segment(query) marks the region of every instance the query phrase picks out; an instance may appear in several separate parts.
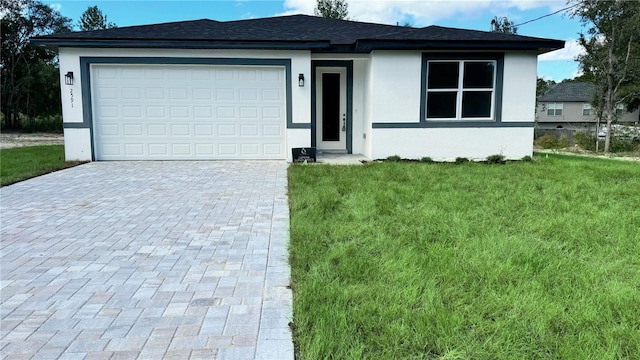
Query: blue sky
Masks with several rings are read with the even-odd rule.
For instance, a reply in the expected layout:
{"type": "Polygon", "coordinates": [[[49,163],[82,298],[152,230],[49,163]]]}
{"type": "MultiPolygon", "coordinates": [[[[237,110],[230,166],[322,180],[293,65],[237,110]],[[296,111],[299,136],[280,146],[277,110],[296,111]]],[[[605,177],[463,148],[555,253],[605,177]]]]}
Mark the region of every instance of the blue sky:
{"type": "MultiPolygon", "coordinates": [[[[488,30],[491,19],[495,16],[506,16],[518,23],[534,19],[567,7],[566,0],[348,0],[350,18],[361,21],[390,24],[403,23],[408,20],[416,27],[434,25],[481,30],[488,30]]],[[[46,0],[44,1],[77,23],[82,13],[90,6],[97,5],[109,19],[120,27],[147,24],[207,18],[222,21],[254,18],[293,14],[312,14],[316,0],[223,0],[177,1],[139,0],[130,1],[108,0],[81,1],[77,0],[46,0]]],[[[567,78],[572,78],[578,74],[578,65],[573,59],[581,50],[575,41],[582,28],[579,20],[570,17],[564,12],[520,26],[518,33],[522,35],[557,39],[567,41],[565,49],[548,54],[539,57],[538,76],[557,81],[567,78]]]]}

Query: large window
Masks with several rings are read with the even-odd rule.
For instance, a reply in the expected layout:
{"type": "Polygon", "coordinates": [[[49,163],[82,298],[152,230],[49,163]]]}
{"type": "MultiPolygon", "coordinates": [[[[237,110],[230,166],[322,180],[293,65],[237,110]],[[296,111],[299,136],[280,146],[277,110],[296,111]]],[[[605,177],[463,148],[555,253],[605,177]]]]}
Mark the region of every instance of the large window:
{"type": "Polygon", "coordinates": [[[562,116],[563,112],[563,103],[550,103],[548,104],[547,105],[547,115],[550,116],[562,116]]]}
{"type": "Polygon", "coordinates": [[[591,114],[591,105],[589,104],[583,104],[582,115],[585,116],[590,116],[591,114]]]}
{"type": "Polygon", "coordinates": [[[495,111],[496,83],[496,60],[429,60],[427,64],[426,99],[426,120],[493,120],[495,111]]]}

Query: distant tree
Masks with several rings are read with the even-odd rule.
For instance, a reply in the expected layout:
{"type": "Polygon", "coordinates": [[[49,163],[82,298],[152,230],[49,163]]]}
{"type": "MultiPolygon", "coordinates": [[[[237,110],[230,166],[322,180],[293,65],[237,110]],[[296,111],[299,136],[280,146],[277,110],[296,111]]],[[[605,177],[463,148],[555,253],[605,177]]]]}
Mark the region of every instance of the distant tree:
{"type": "Polygon", "coordinates": [[[579,41],[586,53],[576,57],[584,73],[593,76],[593,82],[596,88],[596,94],[593,104],[598,115],[598,127],[600,119],[606,122],[607,128],[604,151],[609,152],[612,129],[611,125],[617,120],[616,109],[618,105],[625,104],[629,110],[640,105],[640,1],[610,0],[572,0],[578,5],[572,15],[580,18],[587,31],[580,34],[579,41]]]}
{"type": "Polygon", "coordinates": [[[573,78],[572,81],[581,82],[595,83],[595,78],[593,74],[587,72],[573,78]]]}
{"type": "Polygon", "coordinates": [[[348,5],[346,0],[317,0],[317,5],[314,11],[314,15],[327,18],[346,20],[348,16],[348,5]]]}
{"type": "Polygon", "coordinates": [[[106,29],[113,28],[117,27],[115,23],[109,22],[107,20],[107,16],[103,14],[101,10],[96,6],[92,6],[87,8],[82,14],[78,25],[81,31],[85,31],[106,29]]]}
{"type": "Polygon", "coordinates": [[[414,25],[412,21],[410,20],[406,20],[401,24],[402,25],[398,24],[403,27],[407,27],[411,28],[415,26],[414,25]]]}
{"type": "Polygon", "coordinates": [[[543,95],[544,94],[556,84],[557,83],[553,80],[546,80],[542,78],[537,78],[537,82],[536,95],[538,97],[543,95]]]}
{"type": "Polygon", "coordinates": [[[509,20],[506,16],[500,17],[495,16],[491,21],[490,26],[491,32],[500,32],[512,34],[517,34],[518,29],[513,21],[509,20]]]}
{"type": "Polygon", "coordinates": [[[71,31],[71,20],[63,16],[58,12],[37,0],[14,0],[12,1],[3,1],[0,10],[2,17],[0,21],[1,47],[0,67],[1,89],[0,93],[1,103],[1,109],[4,115],[4,127],[17,129],[21,126],[20,117],[24,116],[32,123],[36,116],[57,114],[61,112],[59,79],[56,53],[50,49],[34,46],[28,42],[31,37],[53,33],[71,31]]]}

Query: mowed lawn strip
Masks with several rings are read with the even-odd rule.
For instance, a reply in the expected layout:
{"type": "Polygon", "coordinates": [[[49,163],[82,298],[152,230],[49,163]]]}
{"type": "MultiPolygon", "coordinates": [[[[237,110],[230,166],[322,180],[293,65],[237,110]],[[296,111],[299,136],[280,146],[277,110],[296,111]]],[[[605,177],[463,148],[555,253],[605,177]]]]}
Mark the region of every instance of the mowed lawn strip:
{"type": "Polygon", "coordinates": [[[39,146],[20,147],[0,150],[0,185],[3,186],[55,171],[74,166],[82,163],[77,161],[65,162],[64,145],[43,145],[39,146]]]}
{"type": "Polygon", "coordinates": [[[360,166],[291,166],[289,170],[289,190],[291,213],[290,258],[294,296],[294,336],[299,359],[612,359],[640,357],[640,167],[639,163],[560,156],[536,156],[533,161],[501,165],[467,164],[377,163],[360,166]]]}

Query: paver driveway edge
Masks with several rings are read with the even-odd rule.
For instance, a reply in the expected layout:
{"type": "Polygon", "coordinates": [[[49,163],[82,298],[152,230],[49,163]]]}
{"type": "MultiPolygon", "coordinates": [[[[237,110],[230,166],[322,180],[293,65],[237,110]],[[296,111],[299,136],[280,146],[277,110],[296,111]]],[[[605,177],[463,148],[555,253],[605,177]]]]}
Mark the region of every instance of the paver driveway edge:
{"type": "Polygon", "coordinates": [[[177,162],[101,162],[82,165],[0,188],[0,316],[1,320],[0,348],[3,358],[100,359],[105,358],[150,359],[294,359],[293,341],[288,324],[292,318],[292,296],[287,251],[289,236],[289,214],[287,194],[287,164],[283,161],[183,161],[177,162]]]}

